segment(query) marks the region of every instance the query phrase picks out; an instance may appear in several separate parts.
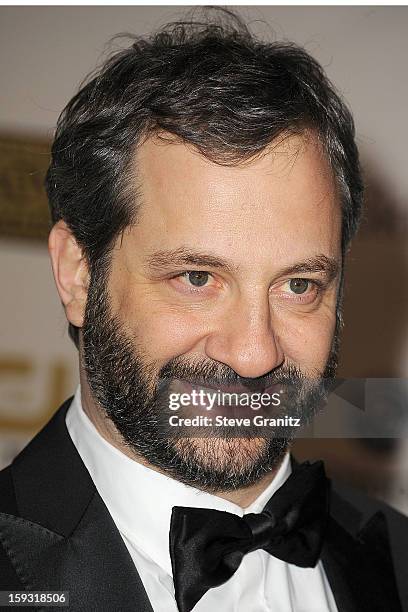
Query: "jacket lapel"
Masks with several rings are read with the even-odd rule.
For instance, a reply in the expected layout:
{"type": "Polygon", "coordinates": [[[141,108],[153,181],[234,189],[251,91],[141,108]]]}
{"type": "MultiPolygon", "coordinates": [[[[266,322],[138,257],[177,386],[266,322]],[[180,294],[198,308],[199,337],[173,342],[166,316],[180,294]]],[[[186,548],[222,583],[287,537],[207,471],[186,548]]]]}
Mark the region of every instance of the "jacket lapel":
{"type": "Polygon", "coordinates": [[[356,534],[355,525],[361,517],[360,512],[333,493],[332,500],[332,512],[329,520],[325,544],[322,554],[322,562],[339,611],[348,612],[403,612],[397,589],[385,517],[382,512],[377,512],[356,534]]]}
{"type": "Polygon", "coordinates": [[[152,608],[138,574],[117,529],[113,525],[100,497],[96,494],[83,515],[77,527],[69,537],[65,537],[35,523],[10,515],[0,514],[0,528],[3,547],[7,550],[17,574],[25,588],[31,591],[54,590],[68,592],[70,608],[79,612],[87,612],[91,609],[152,612],[152,608]]]}
{"type": "MultiPolygon", "coordinates": [[[[30,590],[60,590],[69,592],[70,607],[78,612],[87,612],[91,609],[115,609],[123,611],[153,612],[145,590],[125,545],[107,509],[99,495],[66,429],[65,416],[72,399],[64,404],[45,428],[16,459],[11,468],[15,494],[16,514],[0,513],[0,540],[23,586],[30,590]]],[[[332,497],[331,511],[322,560],[339,612],[402,612],[396,586],[385,518],[381,511],[374,515],[360,532],[361,514],[347,502],[334,493],[332,497]]]]}
{"type": "Polygon", "coordinates": [[[23,452],[13,464],[12,471],[18,516],[10,514],[0,514],[0,539],[23,586],[30,590],[50,590],[69,591],[71,609],[82,612],[92,609],[114,609],[125,611],[153,612],[145,590],[127,549],[107,509],[99,495],[68,434],[65,424],[65,416],[71,400],[67,400],[46,427],[23,452]]]}

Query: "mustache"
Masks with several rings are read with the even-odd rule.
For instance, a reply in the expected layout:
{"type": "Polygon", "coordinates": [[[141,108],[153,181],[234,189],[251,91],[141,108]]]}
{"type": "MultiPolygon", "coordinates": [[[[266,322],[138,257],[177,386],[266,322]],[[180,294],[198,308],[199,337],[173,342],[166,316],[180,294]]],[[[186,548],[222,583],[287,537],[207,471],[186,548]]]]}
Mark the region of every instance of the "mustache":
{"type": "Polygon", "coordinates": [[[225,387],[232,385],[241,387],[253,392],[255,391],[260,392],[274,385],[297,384],[304,382],[307,378],[297,366],[289,364],[284,364],[262,376],[254,378],[242,377],[235,372],[232,368],[222,363],[206,360],[202,361],[188,362],[179,358],[174,358],[167,363],[159,372],[159,380],[163,383],[176,379],[185,381],[193,385],[205,387],[205,386],[214,387],[220,386],[225,387]]]}

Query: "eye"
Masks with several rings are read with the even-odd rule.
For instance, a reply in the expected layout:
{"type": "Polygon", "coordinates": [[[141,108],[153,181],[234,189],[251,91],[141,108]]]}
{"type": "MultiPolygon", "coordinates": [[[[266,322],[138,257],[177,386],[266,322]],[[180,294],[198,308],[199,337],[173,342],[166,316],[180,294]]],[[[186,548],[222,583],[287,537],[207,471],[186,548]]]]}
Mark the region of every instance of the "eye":
{"type": "Polygon", "coordinates": [[[201,287],[207,284],[210,278],[210,273],[203,271],[190,271],[185,273],[183,275],[190,284],[195,287],[201,287]]]}
{"type": "Polygon", "coordinates": [[[181,272],[169,278],[168,282],[171,288],[182,294],[199,299],[207,299],[215,296],[217,291],[221,291],[222,284],[214,278],[213,274],[209,272],[200,270],[186,270],[188,271],[181,272]]]}
{"type": "Polygon", "coordinates": [[[306,279],[300,278],[294,278],[289,281],[289,287],[292,292],[299,295],[302,294],[306,293],[309,288],[310,284],[310,281],[306,279]]]}
{"type": "Polygon", "coordinates": [[[274,293],[275,296],[287,301],[287,303],[298,304],[309,304],[314,303],[321,294],[323,290],[323,285],[318,279],[296,278],[291,278],[283,282],[274,293]]]}

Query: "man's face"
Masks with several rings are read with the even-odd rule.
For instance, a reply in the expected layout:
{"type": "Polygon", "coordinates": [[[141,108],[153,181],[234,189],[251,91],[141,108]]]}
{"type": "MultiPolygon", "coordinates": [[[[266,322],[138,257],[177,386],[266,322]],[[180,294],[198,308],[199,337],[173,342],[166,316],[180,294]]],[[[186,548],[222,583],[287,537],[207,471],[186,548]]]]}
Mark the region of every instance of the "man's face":
{"type": "Polygon", "coordinates": [[[317,379],[325,372],[331,353],[336,322],[336,306],[341,267],[341,211],[336,187],[330,167],[313,135],[293,136],[271,146],[262,157],[234,167],[216,165],[185,144],[148,139],[140,148],[135,161],[140,205],[136,223],[117,241],[105,287],[91,285],[83,330],[84,351],[87,376],[92,391],[126,441],[142,458],[182,480],[201,487],[226,489],[252,483],[279,462],[287,447],[287,441],[258,438],[165,440],[158,430],[154,399],[160,376],[199,383],[223,381],[238,383],[248,379],[265,380],[265,387],[290,369],[305,378],[317,379]]]}

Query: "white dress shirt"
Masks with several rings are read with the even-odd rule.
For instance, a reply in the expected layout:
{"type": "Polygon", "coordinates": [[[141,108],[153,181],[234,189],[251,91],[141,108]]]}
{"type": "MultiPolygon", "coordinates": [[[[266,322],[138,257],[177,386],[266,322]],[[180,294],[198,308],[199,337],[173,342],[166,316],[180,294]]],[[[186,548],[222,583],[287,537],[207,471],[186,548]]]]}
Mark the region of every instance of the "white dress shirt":
{"type": "MultiPolygon", "coordinates": [[[[267,501],[289,476],[291,471],[290,460],[287,454],[273,481],[251,505],[244,509],[233,503],[211,494],[195,489],[144,466],[128,457],[106,441],[98,432],[83,410],[81,404],[80,387],[67,413],[66,422],[69,433],[98,491],[109,511],[130,553],[155,612],[177,612],[172,575],[172,569],[169,551],[169,526],[173,506],[199,507],[226,511],[240,516],[252,512],[261,512],[267,501]]],[[[262,550],[256,550],[245,555],[238,569],[232,577],[221,586],[210,589],[199,601],[194,608],[194,612],[268,612],[337,612],[337,608],[321,562],[314,568],[301,568],[282,561],[262,550]]]]}

